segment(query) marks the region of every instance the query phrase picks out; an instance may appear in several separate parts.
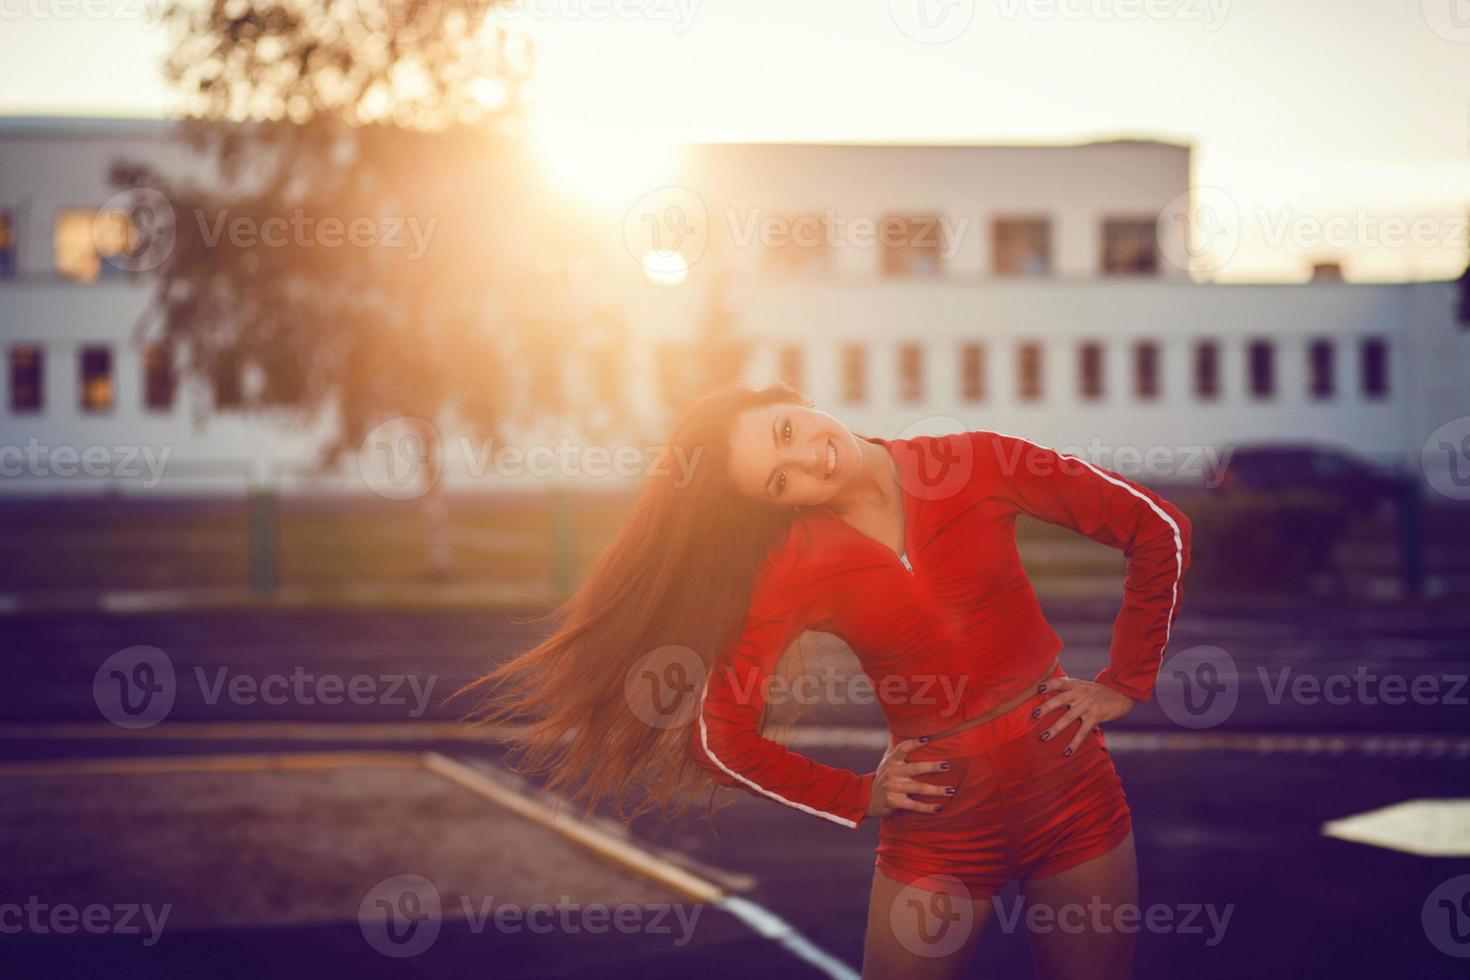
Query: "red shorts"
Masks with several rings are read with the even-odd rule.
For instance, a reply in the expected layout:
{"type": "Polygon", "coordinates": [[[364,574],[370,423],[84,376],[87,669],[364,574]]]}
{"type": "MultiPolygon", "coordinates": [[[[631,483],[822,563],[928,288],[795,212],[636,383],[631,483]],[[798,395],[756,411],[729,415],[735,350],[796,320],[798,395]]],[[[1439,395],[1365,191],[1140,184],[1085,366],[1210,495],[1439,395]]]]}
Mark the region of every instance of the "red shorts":
{"type": "MultiPolygon", "coordinates": [[[[962,885],[974,900],[995,896],[1010,880],[1045,878],[1103,855],[1122,841],[1131,830],[1131,814],[1100,728],[1096,728],[1069,758],[1062,755],[1077,733],[1073,727],[1042,743],[1039,736],[1061,716],[1060,709],[1035,720],[1030,715],[1052,695],[1040,692],[998,717],[958,733],[931,740],[908,757],[908,761],[949,760],[951,770],[920,775],[919,781],[957,788],[953,797],[919,797],[928,802],[945,802],[941,814],[899,810],[881,819],[876,866],[891,878],[931,890],[956,891],[962,885]]],[[[1050,677],[1066,676],[1059,666],[1050,677]]]]}

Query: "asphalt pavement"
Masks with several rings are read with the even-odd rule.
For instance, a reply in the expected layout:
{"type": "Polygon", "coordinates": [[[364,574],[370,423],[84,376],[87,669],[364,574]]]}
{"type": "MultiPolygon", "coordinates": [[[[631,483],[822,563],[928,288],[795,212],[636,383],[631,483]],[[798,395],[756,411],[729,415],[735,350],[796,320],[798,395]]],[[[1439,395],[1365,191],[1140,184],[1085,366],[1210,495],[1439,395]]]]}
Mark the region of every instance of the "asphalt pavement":
{"type": "MultiPolygon", "coordinates": [[[[214,611],[210,613],[15,615],[0,617],[0,762],[13,768],[0,781],[0,904],[119,908],[175,907],[154,945],[138,933],[11,929],[0,935],[0,957],[20,976],[309,976],[331,971],[360,976],[832,976],[803,955],[804,944],[853,970],[859,966],[876,828],[844,829],[742,794],[716,817],[717,837],[698,819],[670,825],[649,814],[627,829],[632,844],[749,903],[771,918],[753,920],[710,905],[684,933],[559,927],[541,935],[475,917],[491,895],[516,907],[624,908],[631,922],[658,906],[696,905],[412,764],[425,751],[497,772],[500,748],[457,731],[462,703],[444,700],[455,687],[528,642],[537,628],[490,612],[214,611]],[[431,948],[405,959],[375,949],[360,910],[374,888],[405,874],[428,880],[447,908],[431,948]],[[169,706],[156,720],[129,714],[111,677],[147,663],[172,671],[169,706]],[[215,759],[272,756],[346,759],[310,772],[209,768],[215,759]],[[67,771],[94,759],[136,760],[138,773],[67,771]],[[147,771],[179,759],[196,761],[197,771],[147,771]],[[364,765],[369,752],[410,764],[364,765]]],[[[1470,961],[1470,878],[1465,856],[1432,857],[1323,835],[1323,824],[1408,801],[1470,798],[1470,711],[1465,710],[1469,611],[1446,604],[1193,602],[1182,613],[1171,648],[1175,687],[1109,729],[1134,816],[1144,909],[1156,913],[1139,940],[1136,977],[1460,977],[1470,961]]],[[[873,768],[884,736],[876,706],[858,702],[816,707],[803,715],[803,752],[860,771],[873,768]]],[[[1072,675],[1089,676],[1104,663],[1114,603],[1044,599],[1072,675]]],[[[972,977],[1029,976],[1025,931],[998,915],[982,937],[972,977]]],[[[818,644],[818,661],[847,679],[856,665],[838,644],[818,644]]]]}

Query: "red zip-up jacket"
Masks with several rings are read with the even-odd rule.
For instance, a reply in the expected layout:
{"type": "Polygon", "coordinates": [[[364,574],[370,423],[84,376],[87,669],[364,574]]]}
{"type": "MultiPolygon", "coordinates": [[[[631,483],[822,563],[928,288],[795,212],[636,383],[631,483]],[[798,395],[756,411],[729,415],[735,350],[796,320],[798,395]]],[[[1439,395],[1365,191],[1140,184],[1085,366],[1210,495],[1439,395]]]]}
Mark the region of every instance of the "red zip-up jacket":
{"type": "Polygon", "coordinates": [[[779,657],[803,630],[839,635],[855,652],[892,731],[907,737],[944,731],[1015,697],[1053,662],[1063,643],[1044,617],[1016,549],[1015,522],[1019,513],[1064,526],[1125,552],[1126,564],[1122,606],[1113,626],[1109,665],[1094,679],[1136,700],[1149,700],[1180,603],[1181,579],[1189,564],[1190,523],[1182,512],[1152,491],[1106,469],[1022,439],[983,430],[947,436],[872,441],[884,445],[899,466],[905,521],[904,556],[858,530],[827,507],[806,507],[761,561],[747,619],[706,680],[690,733],[690,755],[713,779],[846,827],[858,827],[869,805],[873,776],[819,764],[760,734],[767,682],[779,657]]]}

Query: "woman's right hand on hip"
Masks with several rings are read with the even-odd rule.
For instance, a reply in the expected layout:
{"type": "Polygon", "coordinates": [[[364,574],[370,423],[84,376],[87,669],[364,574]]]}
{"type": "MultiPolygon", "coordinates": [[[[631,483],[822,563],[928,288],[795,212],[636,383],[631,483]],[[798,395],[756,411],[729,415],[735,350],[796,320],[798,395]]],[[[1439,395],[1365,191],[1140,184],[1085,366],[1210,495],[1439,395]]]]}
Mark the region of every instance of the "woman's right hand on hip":
{"type": "Polygon", "coordinates": [[[915,779],[918,775],[949,770],[951,763],[943,761],[908,762],[907,757],[925,743],[919,738],[909,738],[891,746],[876,770],[867,816],[885,817],[898,810],[911,810],[926,813],[938,813],[944,808],[944,801],[936,803],[918,801],[914,796],[945,797],[953,795],[955,787],[945,787],[915,779]]]}

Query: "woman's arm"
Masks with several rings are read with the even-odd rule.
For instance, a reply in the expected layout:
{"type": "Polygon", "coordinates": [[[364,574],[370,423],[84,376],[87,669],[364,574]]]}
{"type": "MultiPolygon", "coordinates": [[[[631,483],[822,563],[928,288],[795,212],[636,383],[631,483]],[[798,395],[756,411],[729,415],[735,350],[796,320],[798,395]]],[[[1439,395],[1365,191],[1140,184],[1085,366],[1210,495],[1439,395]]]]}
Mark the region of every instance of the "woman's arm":
{"type": "Polygon", "coordinates": [[[919,746],[916,739],[891,747],[876,771],[861,775],[845,769],[823,765],[759,734],[767,683],[781,654],[806,626],[801,597],[762,565],[749,615],[737,640],[705,682],[699,708],[689,729],[690,754],[715,782],[773,800],[841,826],[856,828],[867,814],[885,815],[897,807],[933,813],[943,804],[919,803],[906,794],[922,792],[924,785],[911,777],[942,768],[939,762],[906,763],[907,754],[919,746]]]}
{"type": "Polygon", "coordinates": [[[767,686],[777,660],[805,627],[800,596],[773,576],[763,563],[749,613],[737,640],[706,677],[699,708],[690,727],[690,754],[715,782],[771,799],[830,822],[853,828],[859,825],[869,805],[873,776],[822,765],[758,734],[767,686]]]}
{"type": "Polygon", "coordinates": [[[1071,529],[1124,552],[1127,562],[1122,606],[1114,624],[1108,664],[1094,681],[1133,701],[1150,699],[1181,598],[1181,579],[1190,562],[1191,526],[1184,513],[1156,493],[1113,472],[1023,439],[986,431],[969,433],[975,452],[976,475],[1020,512],[1071,529]]]}

